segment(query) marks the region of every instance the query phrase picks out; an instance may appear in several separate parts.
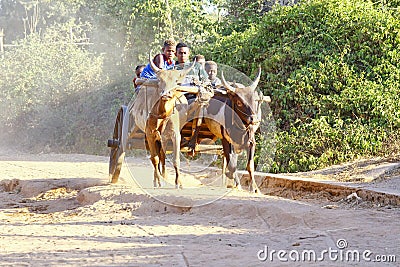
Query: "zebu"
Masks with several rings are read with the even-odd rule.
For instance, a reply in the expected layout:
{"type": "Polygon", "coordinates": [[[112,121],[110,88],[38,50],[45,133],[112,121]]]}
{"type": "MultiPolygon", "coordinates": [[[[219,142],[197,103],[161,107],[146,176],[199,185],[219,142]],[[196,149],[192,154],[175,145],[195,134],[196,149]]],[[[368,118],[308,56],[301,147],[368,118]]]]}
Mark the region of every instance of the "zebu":
{"type": "MultiPolygon", "coordinates": [[[[222,143],[224,156],[226,159],[228,172],[227,177],[233,179],[236,187],[241,190],[240,180],[237,174],[237,157],[240,152],[245,149],[247,153],[247,164],[246,168],[250,177],[250,192],[258,192],[258,188],[255,182],[254,173],[254,156],[256,145],[255,134],[260,125],[261,119],[261,110],[260,106],[263,101],[270,101],[268,96],[264,96],[256,92],[256,88],[259,82],[261,73],[261,68],[255,80],[251,85],[246,87],[236,84],[230,85],[225,79],[223,73],[221,74],[222,78],[222,85],[226,91],[224,95],[216,93],[210,100],[208,105],[203,112],[204,120],[210,131],[217,137],[221,139],[222,143]]],[[[193,144],[197,137],[198,130],[194,129],[192,138],[189,143],[193,144]]]]}
{"type": "Polygon", "coordinates": [[[179,176],[179,160],[180,138],[179,127],[180,123],[184,123],[186,119],[178,114],[185,114],[185,112],[176,112],[176,101],[178,100],[180,109],[181,107],[184,111],[187,104],[186,98],[178,91],[183,90],[188,90],[193,92],[193,88],[178,86],[193,67],[194,63],[189,69],[179,70],[165,70],[159,69],[149,58],[150,65],[157,75],[157,80],[150,80],[143,83],[135,99],[129,107],[123,106],[118,113],[112,139],[108,141],[108,146],[112,148],[110,156],[110,169],[109,171],[112,184],[117,182],[129,140],[132,140],[136,134],[146,133],[147,144],[148,144],[154,169],[154,178],[153,182],[155,187],[161,185],[160,181],[161,175],[159,168],[159,163],[161,163],[162,172],[165,177],[165,152],[162,145],[167,142],[167,138],[172,138],[174,158],[174,166],[176,171],[176,176],[175,183],[177,187],[181,187],[179,176]]]}
{"type": "Polygon", "coordinates": [[[184,80],[186,74],[194,67],[195,61],[189,69],[184,71],[174,70],[167,71],[160,69],[150,60],[151,67],[156,74],[159,80],[159,86],[162,90],[158,99],[151,108],[146,121],[145,132],[150,154],[150,159],[154,168],[154,186],[161,186],[160,179],[166,175],[165,168],[165,152],[168,140],[172,140],[174,157],[173,164],[175,171],[175,184],[176,188],[182,188],[182,184],[180,180],[180,157],[179,153],[181,144],[181,138],[180,131],[181,127],[186,121],[187,101],[181,90],[189,90],[194,88],[177,86],[184,80]],[[161,162],[162,168],[162,175],[158,167],[161,162]]]}

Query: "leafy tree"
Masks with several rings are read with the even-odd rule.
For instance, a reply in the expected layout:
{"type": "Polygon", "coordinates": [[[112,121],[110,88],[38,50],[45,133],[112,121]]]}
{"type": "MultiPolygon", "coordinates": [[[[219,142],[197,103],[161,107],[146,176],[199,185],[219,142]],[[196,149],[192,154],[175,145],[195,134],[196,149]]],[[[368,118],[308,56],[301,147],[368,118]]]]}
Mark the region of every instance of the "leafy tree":
{"type": "Polygon", "coordinates": [[[39,0],[31,5],[13,0],[1,0],[0,5],[0,23],[5,26],[6,42],[18,45],[7,49],[0,62],[0,108],[4,111],[0,115],[0,121],[12,135],[39,145],[46,144],[72,151],[102,151],[107,134],[106,121],[112,124],[115,111],[121,103],[129,100],[133,65],[147,62],[148,52],[157,53],[164,39],[172,37],[192,45],[195,53],[199,52],[216,61],[236,68],[251,76],[261,64],[263,72],[260,85],[264,93],[272,96],[272,108],[278,128],[275,161],[272,165],[275,172],[309,170],[362,157],[398,153],[400,117],[399,94],[400,69],[398,0],[378,2],[334,0],[284,1],[189,0],[133,1],[39,0]],[[27,18],[35,18],[35,23],[25,24],[27,18]],[[80,46],[79,42],[90,42],[91,45],[80,46]],[[49,141],[44,133],[53,133],[49,141]]]}
{"type": "Polygon", "coordinates": [[[259,64],[263,67],[262,90],[272,96],[272,107],[277,124],[281,131],[278,135],[277,154],[274,171],[302,171],[319,168],[332,164],[351,160],[357,158],[398,152],[398,130],[400,123],[399,88],[400,68],[399,53],[400,41],[399,37],[400,21],[396,10],[367,1],[312,0],[305,1],[293,6],[277,6],[271,11],[264,14],[258,23],[250,25],[246,31],[238,32],[234,31],[228,36],[222,36],[214,45],[205,47],[206,56],[215,60],[235,67],[249,74],[255,73],[259,64]]]}
{"type": "Polygon", "coordinates": [[[24,14],[24,8],[20,3],[15,0],[2,0],[0,3],[0,29],[4,29],[6,36],[6,41],[10,43],[15,40],[23,37],[23,25],[22,18],[24,14]]]}
{"type": "Polygon", "coordinates": [[[61,1],[47,0],[32,2],[30,6],[22,2],[3,0],[9,4],[7,9],[5,3],[1,8],[1,14],[7,19],[14,15],[22,26],[24,17],[35,18],[35,23],[27,26],[13,29],[21,34],[13,36],[16,47],[7,49],[1,62],[0,77],[0,106],[5,112],[1,114],[0,120],[6,129],[2,132],[17,136],[21,143],[35,144],[39,147],[45,144],[55,147],[72,149],[93,148],[104,147],[104,140],[109,136],[105,133],[104,121],[113,121],[112,116],[120,103],[129,99],[133,65],[146,61],[150,46],[156,52],[165,38],[173,37],[191,43],[204,41],[207,35],[205,31],[210,20],[204,18],[210,15],[203,8],[201,2],[181,1],[174,0],[158,2],[154,1],[141,2],[135,1],[105,1],[65,0],[61,1]],[[98,114],[83,114],[85,100],[107,109],[108,113],[100,109],[98,114]],[[93,145],[82,146],[86,133],[93,131],[100,135],[87,141],[93,145]],[[101,95],[89,95],[85,92],[101,92],[101,95]],[[92,44],[83,46],[79,44],[87,42],[92,44]],[[97,124],[93,118],[86,116],[93,116],[98,119],[97,124]],[[80,123],[84,119],[88,123],[80,123]],[[51,138],[47,138],[51,131],[51,138]]]}
{"type": "Polygon", "coordinates": [[[128,41],[128,49],[131,49],[138,54],[141,60],[147,60],[149,43],[154,52],[160,52],[160,46],[165,39],[172,38],[176,40],[185,42],[195,47],[202,43],[206,42],[210,36],[214,33],[213,27],[216,19],[204,9],[205,2],[201,1],[179,0],[168,0],[160,1],[150,0],[145,3],[137,2],[132,3],[130,19],[128,23],[128,33],[130,37],[128,41]]]}
{"type": "MultiPolygon", "coordinates": [[[[45,34],[41,35],[34,33],[16,43],[18,46],[14,49],[7,49],[0,64],[0,105],[2,112],[0,118],[3,126],[21,139],[20,141],[28,139],[33,136],[39,136],[44,133],[33,134],[36,129],[40,128],[41,118],[51,113],[59,115],[60,122],[72,114],[61,114],[57,112],[60,104],[68,98],[85,90],[93,90],[109,80],[102,74],[102,57],[92,55],[84,49],[70,42],[70,23],[48,28],[45,34]]],[[[76,30],[86,25],[73,25],[76,30]]],[[[4,130],[3,134],[8,131],[4,130]]]]}

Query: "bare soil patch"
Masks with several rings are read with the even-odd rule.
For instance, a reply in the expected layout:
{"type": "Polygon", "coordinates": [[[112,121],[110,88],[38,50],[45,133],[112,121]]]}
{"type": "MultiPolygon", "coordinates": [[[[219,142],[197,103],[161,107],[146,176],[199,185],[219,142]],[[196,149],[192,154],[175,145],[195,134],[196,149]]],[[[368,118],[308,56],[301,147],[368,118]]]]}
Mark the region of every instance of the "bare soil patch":
{"type": "MultiPolygon", "coordinates": [[[[108,158],[95,156],[71,154],[67,155],[47,154],[33,155],[2,152],[0,156],[0,262],[6,266],[263,266],[301,266],[308,265],[321,266],[366,265],[375,266],[382,264],[364,259],[346,261],[338,259],[334,260],[325,255],[324,259],[294,261],[285,256],[288,261],[280,261],[276,254],[262,262],[258,257],[259,251],[264,249],[302,252],[313,250],[320,258],[322,250],[337,249],[337,241],[342,239],[347,242],[347,247],[341,250],[371,251],[370,260],[377,260],[376,255],[400,261],[400,249],[398,245],[400,209],[394,206],[357,203],[357,198],[332,200],[325,192],[285,198],[269,195],[254,195],[241,191],[233,191],[223,197],[206,205],[191,208],[180,204],[194,200],[186,194],[178,195],[169,189],[165,189],[165,198],[178,205],[169,205],[159,201],[131,183],[129,172],[123,167],[120,183],[111,186],[108,182],[108,158]]],[[[397,191],[398,185],[397,174],[390,175],[386,171],[386,175],[367,183],[372,187],[397,191]]],[[[393,261],[384,266],[397,266],[393,261]]],[[[306,177],[305,173],[298,176],[306,177]]]]}

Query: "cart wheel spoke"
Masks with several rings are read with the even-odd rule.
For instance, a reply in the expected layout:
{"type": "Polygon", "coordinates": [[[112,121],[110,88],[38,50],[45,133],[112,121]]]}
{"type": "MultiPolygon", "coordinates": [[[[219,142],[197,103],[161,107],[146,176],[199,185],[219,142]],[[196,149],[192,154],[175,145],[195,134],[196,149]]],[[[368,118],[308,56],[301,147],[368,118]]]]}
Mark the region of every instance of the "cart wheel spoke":
{"type": "Polygon", "coordinates": [[[109,163],[109,178],[111,183],[117,183],[119,178],[120,173],[125,154],[122,137],[123,133],[123,124],[125,112],[125,108],[121,108],[117,116],[115,123],[113,135],[113,139],[109,140],[107,145],[111,147],[109,163]]]}

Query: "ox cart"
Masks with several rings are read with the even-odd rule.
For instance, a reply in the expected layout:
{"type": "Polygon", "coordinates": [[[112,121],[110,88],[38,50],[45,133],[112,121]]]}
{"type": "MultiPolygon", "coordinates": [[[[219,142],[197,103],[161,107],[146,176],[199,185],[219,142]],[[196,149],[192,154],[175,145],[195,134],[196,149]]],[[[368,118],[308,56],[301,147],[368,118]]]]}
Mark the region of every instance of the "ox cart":
{"type": "MultiPolygon", "coordinates": [[[[139,128],[132,126],[134,120],[132,112],[135,101],[139,101],[136,96],[126,105],[122,105],[117,114],[111,139],[108,139],[107,146],[111,149],[109,161],[109,178],[111,183],[117,183],[126,153],[132,150],[149,150],[149,144],[144,131],[139,128]]],[[[220,157],[223,153],[222,145],[215,144],[218,138],[209,130],[204,120],[199,121],[191,119],[184,123],[180,130],[181,139],[180,146],[180,152],[185,154],[187,159],[194,158],[202,154],[208,154],[220,157]],[[194,123],[197,123],[198,131],[196,134],[196,144],[191,148],[190,141],[192,137],[194,123]]],[[[186,92],[184,96],[188,101],[194,101],[201,93],[201,87],[193,87],[192,90],[186,92]]],[[[157,81],[151,80],[146,81],[139,81],[139,84],[143,84],[149,86],[158,86],[157,81]]],[[[226,164],[225,158],[221,156],[222,166],[222,175],[224,178],[226,164]]],[[[168,154],[173,152],[172,144],[168,143],[165,149],[168,154]]],[[[201,103],[196,108],[201,109],[203,105],[207,105],[207,100],[203,99],[201,103]]],[[[224,95],[222,89],[214,92],[219,95],[224,95]]],[[[201,110],[192,110],[196,115],[201,110]]],[[[146,110],[147,114],[150,111],[146,110]]]]}
{"type": "Polygon", "coordinates": [[[234,187],[241,188],[240,180],[236,172],[238,152],[245,150],[247,154],[247,164],[246,169],[249,173],[250,181],[250,191],[255,192],[259,191],[254,179],[254,156],[256,143],[255,136],[261,121],[261,103],[270,101],[268,96],[256,91],[261,73],[261,69],[256,79],[249,87],[227,82],[222,74],[222,86],[212,89],[209,85],[181,86],[183,78],[195,66],[185,70],[160,70],[149,60],[152,67],[156,74],[158,79],[145,81],[136,98],[127,105],[123,105],[119,110],[116,119],[112,139],[108,139],[108,145],[111,149],[109,167],[109,176],[112,183],[117,183],[126,152],[133,149],[142,149],[150,151],[150,159],[153,165],[154,173],[154,187],[161,186],[160,179],[165,175],[165,154],[173,151],[175,156],[173,161],[176,174],[175,184],[177,188],[182,187],[179,177],[180,165],[179,152],[195,155],[199,154],[210,154],[222,156],[222,171],[223,182],[226,172],[227,177],[234,180],[234,187]],[[163,142],[168,137],[172,138],[172,144],[163,142]],[[219,144],[214,143],[219,140],[219,144]]]}

